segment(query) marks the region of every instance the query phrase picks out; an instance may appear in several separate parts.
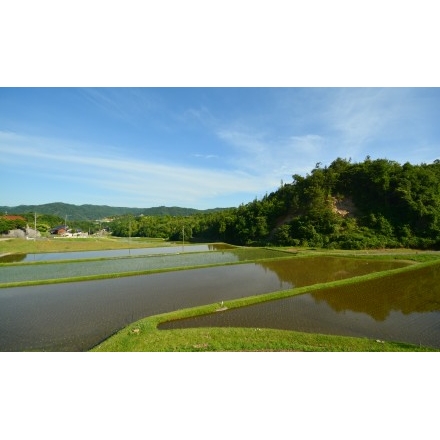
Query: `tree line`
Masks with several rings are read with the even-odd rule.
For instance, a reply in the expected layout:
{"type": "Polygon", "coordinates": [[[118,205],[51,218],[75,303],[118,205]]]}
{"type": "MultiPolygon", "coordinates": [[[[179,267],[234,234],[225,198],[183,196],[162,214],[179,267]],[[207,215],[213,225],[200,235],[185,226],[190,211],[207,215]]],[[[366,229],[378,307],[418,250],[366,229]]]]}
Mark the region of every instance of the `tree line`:
{"type": "Polygon", "coordinates": [[[322,167],[320,163],[306,176],[293,175],[291,183],[284,183],[275,191],[251,202],[238,207],[215,212],[197,214],[183,217],[167,216],[120,216],[109,225],[113,234],[119,236],[134,236],[157,237],[180,241],[184,230],[185,237],[195,240],[218,240],[240,245],[306,246],[339,249],[357,249],[405,247],[427,249],[440,247],[440,160],[428,164],[413,165],[409,163],[402,164],[386,159],[373,160],[368,156],[363,162],[353,163],[349,160],[338,158],[329,165],[322,167]],[[338,209],[338,206],[350,206],[351,210],[338,209]]]}
{"type": "Polygon", "coordinates": [[[66,216],[71,220],[78,221],[92,221],[117,216],[129,214],[136,216],[142,215],[161,216],[159,215],[186,216],[201,213],[214,212],[222,208],[216,208],[208,210],[199,210],[191,208],[157,206],[159,207],[143,208],[115,207],[104,205],[94,205],[88,204],[80,205],[76,205],[59,202],[40,205],[21,205],[13,207],[5,206],[0,206],[0,212],[4,213],[24,215],[23,213],[36,212],[63,218],[66,216]]]}
{"type": "MultiPolygon", "coordinates": [[[[328,167],[317,163],[314,169],[304,176],[293,174],[291,182],[282,184],[276,191],[235,208],[207,211],[164,211],[153,214],[147,211],[119,215],[106,225],[114,236],[125,237],[154,237],[168,240],[221,241],[239,245],[307,246],[334,249],[358,249],[402,247],[424,249],[440,249],[440,160],[428,164],[424,163],[417,165],[367,157],[363,162],[354,163],[349,159],[336,158],[328,167]]],[[[43,233],[58,225],[65,224],[63,217],[50,214],[37,214],[37,229],[43,233]]],[[[93,233],[101,227],[95,221],[68,221],[69,227],[93,233]]],[[[34,223],[34,211],[22,215],[31,228],[34,223]]],[[[12,227],[8,221],[0,218],[0,234],[12,227]]],[[[24,227],[21,223],[14,226],[24,227]]]]}

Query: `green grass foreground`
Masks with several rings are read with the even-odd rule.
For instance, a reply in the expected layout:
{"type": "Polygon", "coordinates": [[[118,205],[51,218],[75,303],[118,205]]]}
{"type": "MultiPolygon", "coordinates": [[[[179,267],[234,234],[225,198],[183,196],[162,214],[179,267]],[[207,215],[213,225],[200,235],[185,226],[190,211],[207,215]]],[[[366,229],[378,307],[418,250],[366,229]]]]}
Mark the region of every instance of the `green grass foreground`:
{"type": "Polygon", "coordinates": [[[212,328],[172,330],[159,330],[149,329],[144,325],[131,326],[124,330],[125,334],[119,334],[91,350],[95,352],[244,352],[248,351],[255,352],[384,352],[432,352],[437,350],[401,343],[376,341],[367,339],[297,332],[283,330],[240,328],[212,328]]]}
{"type": "Polygon", "coordinates": [[[159,330],[155,327],[159,322],[153,317],[133,323],[91,350],[93,352],[229,352],[241,352],[245,351],[264,352],[296,351],[305,352],[430,352],[439,350],[402,343],[394,342],[370,340],[371,339],[307,333],[283,330],[252,328],[197,328],[173,330],[159,330]]]}
{"type": "MultiPolygon", "coordinates": [[[[382,341],[360,338],[299,332],[287,330],[280,330],[260,328],[196,328],[165,330],[158,330],[157,326],[162,323],[174,320],[188,318],[216,312],[220,305],[215,304],[181,310],[145,318],[131,324],[99,344],[90,351],[95,352],[167,352],[204,351],[208,352],[225,351],[258,351],[349,352],[435,352],[440,350],[433,348],[398,342],[382,341]]],[[[348,279],[250,297],[227,301],[222,305],[229,309],[251,305],[266,301],[280,299],[317,290],[362,282],[387,276],[393,273],[416,270],[422,266],[439,264],[437,260],[388,271],[378,272],[348,279]]]]}

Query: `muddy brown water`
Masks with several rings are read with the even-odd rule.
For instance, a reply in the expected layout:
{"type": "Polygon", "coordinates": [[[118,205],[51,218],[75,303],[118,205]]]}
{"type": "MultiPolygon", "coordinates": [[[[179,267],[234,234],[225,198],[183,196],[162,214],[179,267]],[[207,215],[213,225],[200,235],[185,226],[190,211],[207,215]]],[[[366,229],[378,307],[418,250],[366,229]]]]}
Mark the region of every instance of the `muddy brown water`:
{"type": "Polygon", "coordinates": [[[235,327],[269,328],[348,336],[363,337],[374,339],[409,343],[436,348],[440,348],[440,264],[357,284],[321,290],[285,299],[270,301],[263,303],[203,316],[165,323],[159,326],[159,329],[226,326],[235,327]]]}
{"type": "Polygon", "coordinates": [[[402,263],[359,260],[346,258],[319,257],[303,259],[292,259],[207,268],[96,281],[0,289],[0,351],[83,351],[91,348],[115,332],[132,322],[144,317],[175,310],[255,295],[353,276],[402,266],[402,263]]]}

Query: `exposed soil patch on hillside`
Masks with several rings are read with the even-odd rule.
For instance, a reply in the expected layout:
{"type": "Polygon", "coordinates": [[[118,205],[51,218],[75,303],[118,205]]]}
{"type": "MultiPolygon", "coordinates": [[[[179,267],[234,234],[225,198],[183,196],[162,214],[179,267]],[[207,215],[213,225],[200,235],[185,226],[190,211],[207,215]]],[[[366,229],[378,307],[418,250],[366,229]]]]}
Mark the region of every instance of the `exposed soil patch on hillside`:
{"type": "Polygon", "coordinates": [[[339,199],[339,200],[333,197],[332,200],[332,211],[344,217],[354,217],[357,211],[356,207],[353,202],[351,198],[349,197],[343,199],[339,199]]]}

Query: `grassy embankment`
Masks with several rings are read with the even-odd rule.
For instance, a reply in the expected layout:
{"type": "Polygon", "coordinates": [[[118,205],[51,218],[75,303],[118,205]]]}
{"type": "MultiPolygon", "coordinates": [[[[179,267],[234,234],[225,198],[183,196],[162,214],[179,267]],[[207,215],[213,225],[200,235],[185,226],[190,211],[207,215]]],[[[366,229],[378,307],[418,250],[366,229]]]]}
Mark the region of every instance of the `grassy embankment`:
{"type": "MultiPolygon", "coordinates": [[[[181,310],[142,319],[129,325],[95,347],[90,351],[102,352],[127,352],[146,351],[150,352],[193,351],[275,351],[364,352],[368,351],[391,352],[440,351],[436,349],[404,343],[372,340],[365,338],[361,338],[305,333],[293,331],[252,328],[197,328],[166,330],[158,330],[157,326],[164,322],[192,317],[216,312],[221,308],[218,303],[205,306],[181,310]]],[[[280,299],[313,291],[372,280],[401,272],[415,270],[423,266],[439,264],[438,260],[408,266],[404,268],[370,274],[354,278],[284,291],[274,292],[268,294],[233,300],[225,302],[222,306],[229,309],[251,305],[266,301],[280,299]]]]}
{"type": "Polygon", "coordinates": [[[34,240],[13,239],[3,240],[0,241],[0,254],[17,253],[36,253],[63,252],[108,250],[149,247],[166,246],[170,244],[162,239],[148,238],[143,239],[133,238],[129,239],[125,238],[118,238],[109,236],[106,237],[70,238],[53,237],[34,240]]]}

